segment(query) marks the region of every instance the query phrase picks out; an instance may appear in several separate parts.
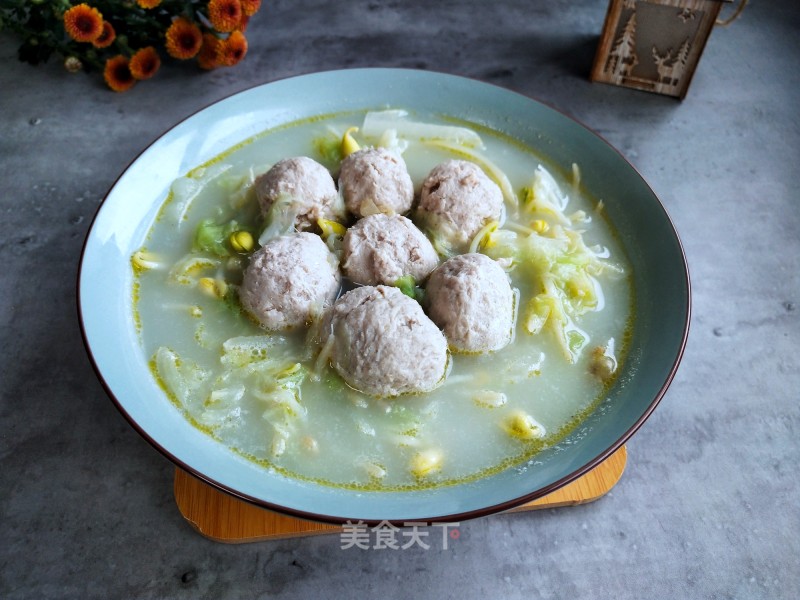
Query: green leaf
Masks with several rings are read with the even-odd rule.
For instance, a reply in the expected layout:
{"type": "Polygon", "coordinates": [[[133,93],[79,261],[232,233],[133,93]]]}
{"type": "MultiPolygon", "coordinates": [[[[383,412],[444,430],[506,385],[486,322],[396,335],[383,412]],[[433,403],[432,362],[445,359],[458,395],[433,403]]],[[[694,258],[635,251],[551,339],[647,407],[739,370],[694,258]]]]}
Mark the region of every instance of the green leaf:
{"type": "Polygon", "coordinates": [[[238,228],[238,223],[234,220],[224,224],[216,224],[212,219],[206,219],[200,222],[196,230],[193,246],[193,250],[206,252],[223,257],[231,255],[227,244],[228,237],[238,228]]]}

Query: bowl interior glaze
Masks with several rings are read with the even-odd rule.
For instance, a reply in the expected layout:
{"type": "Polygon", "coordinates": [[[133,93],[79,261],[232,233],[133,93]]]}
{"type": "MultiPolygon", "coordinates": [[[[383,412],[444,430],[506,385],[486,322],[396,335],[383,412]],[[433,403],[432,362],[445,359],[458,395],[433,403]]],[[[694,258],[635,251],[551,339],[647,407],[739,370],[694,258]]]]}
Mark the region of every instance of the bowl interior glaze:
{"type": "Polygon", "coordinates": [[[456,521],[504,510],[544,495],[580,476],[621,446],[651,413],[670,384],[681,358],[689,329],[690,290],[687,266],[678,236],[661,202],[635,169],[613,147],[576,121],[537,101],[505,89],[466,78],[423,71],[392,69],[358,69],[305,75],[255,87],[214,104],[179,123],[148,147],[123,173],[100,206],[86,240],[81,261],[78,289],[80,319],[87,349],[105,389],[131,424],[151,443],[181,467],[217,487],[251,502],[297,516],[337,523],[350,521],[456,521]],[[174,179],[242,141],[269,128],[318,115],[388,106],[401,107],[420,112],[441,114],[470,121],[510,135],[566,170],[578,162],[586,189],[603,202],[632,265],[635,294],[635,320],[628,357],[617,380],[598,409],[577,429],[560,443],[536,456],[536,466],[519,466],[471,483],[414,492],[357,492],[289,479],[241,458],[189,424],[164,395],[151,376],[132,317],[133,279],[129,256],[140,247],[174,179]]]}

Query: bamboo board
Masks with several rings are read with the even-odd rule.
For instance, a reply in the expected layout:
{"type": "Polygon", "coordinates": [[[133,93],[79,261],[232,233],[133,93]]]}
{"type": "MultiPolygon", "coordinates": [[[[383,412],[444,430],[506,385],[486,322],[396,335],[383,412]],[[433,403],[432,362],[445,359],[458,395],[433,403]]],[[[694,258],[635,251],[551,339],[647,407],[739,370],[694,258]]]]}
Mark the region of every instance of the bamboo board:
{"type": "MultiPolygon", "coordinates": [[[[216,541],[228,543],[242,543],[289,538],[328,533],[341,533],[341,526],[308,521],[288,516],[253,505],[220,491],[181,469],[176,467],[174,481],[174,493],[177,505],[184,518],[203,536],[216,541]]],[[[518,512],[577,505],[592,502],[606,494],[620,479],[627,461],[627,450],[623,446],[602,463],[575,481],[543,497],[509,511],[518,512]]]]}

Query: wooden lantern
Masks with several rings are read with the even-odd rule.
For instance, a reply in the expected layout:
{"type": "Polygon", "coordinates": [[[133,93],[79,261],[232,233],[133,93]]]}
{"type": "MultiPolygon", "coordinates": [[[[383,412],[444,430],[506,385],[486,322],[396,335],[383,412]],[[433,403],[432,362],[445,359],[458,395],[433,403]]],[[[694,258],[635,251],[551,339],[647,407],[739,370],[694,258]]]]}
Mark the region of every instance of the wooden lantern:
{"type": "Polygon", "coordinates": [[[591,74],[592,80],[683,98],[687,91],[698,62],[723,3],[732,0],[611,0],[591,74]]]}

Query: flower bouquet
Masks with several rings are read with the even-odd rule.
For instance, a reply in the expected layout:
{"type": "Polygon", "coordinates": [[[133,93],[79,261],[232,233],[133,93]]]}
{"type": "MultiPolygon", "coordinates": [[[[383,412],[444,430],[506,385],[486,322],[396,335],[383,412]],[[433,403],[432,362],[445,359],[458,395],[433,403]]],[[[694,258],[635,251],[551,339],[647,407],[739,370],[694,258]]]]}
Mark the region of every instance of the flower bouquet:
{"type": "Polygon", "coordinates": [[[112,90],[120,92],[128,90],[138,81],[152,78],[160,68],[162,53],[179,60],[193,60],[202,70],[235,65],[244,58],[248,47],[245,31],[249,20],[260,8],[261,0],[91,0],[85,3],[74,4],[68,0],[0,0],[0,30],[9,29],[24,39],[18,51],[19,60],[33,64],[46,61],[54,54],[60,55],[68,71],[101,71],[107,84],[112,90]]]}

